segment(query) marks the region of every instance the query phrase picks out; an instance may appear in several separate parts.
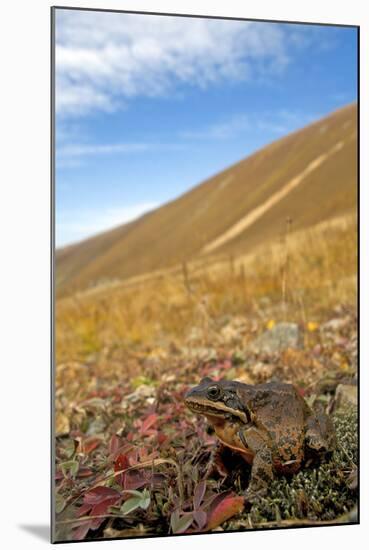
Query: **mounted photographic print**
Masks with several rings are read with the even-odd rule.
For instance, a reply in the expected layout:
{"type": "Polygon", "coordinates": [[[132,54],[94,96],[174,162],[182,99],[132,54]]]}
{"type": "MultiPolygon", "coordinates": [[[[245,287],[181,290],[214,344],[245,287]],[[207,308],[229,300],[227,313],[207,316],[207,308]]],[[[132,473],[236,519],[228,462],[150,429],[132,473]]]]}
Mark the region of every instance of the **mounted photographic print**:
{"type": "Polygon", "coordinates": [[[350,524],[358,523],[358,358],[357,354],[358,76],[358,27],[66,8],[52,8],[52,93],[54,289],[52,492],[53,542],[149,537],[350,524]]]}

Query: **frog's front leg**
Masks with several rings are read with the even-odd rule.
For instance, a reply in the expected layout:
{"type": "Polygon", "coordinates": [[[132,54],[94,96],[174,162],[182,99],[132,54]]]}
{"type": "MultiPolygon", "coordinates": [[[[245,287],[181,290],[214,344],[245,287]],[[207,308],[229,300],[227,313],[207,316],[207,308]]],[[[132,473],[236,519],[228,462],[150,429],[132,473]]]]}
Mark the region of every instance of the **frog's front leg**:
{"type": "Polygon", "coordinates": [[[267,494],[270,483],[273,479],[274,475],[273,469],[272,450],[262,435],[256,428],[252,427],[238,433],[246,448],[250,449],[254,454],[252,465],[250,482],[245,494],[246,500],[251,503],[255,502],[267,494]]]}

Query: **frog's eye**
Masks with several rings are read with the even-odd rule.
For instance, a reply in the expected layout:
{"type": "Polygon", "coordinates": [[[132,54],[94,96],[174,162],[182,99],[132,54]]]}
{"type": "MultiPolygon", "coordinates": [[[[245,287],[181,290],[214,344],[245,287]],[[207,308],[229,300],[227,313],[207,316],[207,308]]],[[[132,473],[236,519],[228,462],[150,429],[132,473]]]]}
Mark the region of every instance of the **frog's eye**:
{"type": "Polygon", "coordinates": [[[217,386],[212,386],[208,388],[207,393],[208,397],[213,400],[215,400],[219,398],[221,393],[221,391],[219,387],[217,386]]]}

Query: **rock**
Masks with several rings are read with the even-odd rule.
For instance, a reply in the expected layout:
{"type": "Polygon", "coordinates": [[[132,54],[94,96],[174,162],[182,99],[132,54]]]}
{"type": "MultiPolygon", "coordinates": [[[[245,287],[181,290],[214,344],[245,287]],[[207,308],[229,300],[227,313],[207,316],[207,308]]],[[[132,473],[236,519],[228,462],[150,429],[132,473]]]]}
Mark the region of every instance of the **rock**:
{"type": "Polygon", "coordinates": [[[139,386],[133,393],[125,396],[122,400],[121,407],[124,409],[128,408],[130,403],[137,403],[144,400],[148,404],[152,404],[155,400],[156,392],[156,388],[152,386],[144,385],[139,386]]]}
{"type": "Polygon", "coordinates": [[[277,324],[265,332],[249,345],[249,349],[255,353],[274,353],[289,348],[298,349],[303,347],[303,336],[298,324],[283,322],[277,324]]]}
{"type": "Polygon", "coordinates": [[[348,407],[352,407],[357,408],[357,386],[355,385],[343,384],[339,384],[336,389],[335,398],[335,410],[342,409],[348,407]]]}
{"type": "Polygon", "coordinates": [[[323,324],[320,328],[322,332],[334,332],[338,331],[347,326],[347,325],[350,321],[350,317],[348,315],[347,317],[341,318],[335,318],[330,320],[323,324]]]}

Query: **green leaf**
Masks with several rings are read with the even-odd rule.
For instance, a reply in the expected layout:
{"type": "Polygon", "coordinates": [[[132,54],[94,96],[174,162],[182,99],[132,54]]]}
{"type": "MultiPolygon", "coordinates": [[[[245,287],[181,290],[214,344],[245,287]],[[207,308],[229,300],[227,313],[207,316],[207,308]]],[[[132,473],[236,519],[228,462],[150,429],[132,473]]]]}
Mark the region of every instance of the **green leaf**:
{"type": "Polygon", "coordinates": [[[132,385],[134,389],[136,389],[142,385],[153,386],[155,385],[155,381],[154,381],[147,377],[140,375],[131,380],[131,385],[132,385]]]}
{"type": "Polygon", "coordinates": [[[141,496],[139,497],[133,497],[124,502],[120,509],[123,514],[126,515],[140,507],[141,501],[142,501],[141,496]]]}
{"type": "Polygon", "coordinates": [[[79,469],[79,463],[80,462],[71,460],[60,464],[61,469],[64,476],[64,477],[68,477],[68,473],[73,479],[77,474],[79,469]]]}
{"type": "Polygon", "coordinates": [[[150,504],[151,500],[150,492],[146,489],[145,489],[142,494],[141,502],[140,506],[143,510],[147,510],[150,504]]]}
{"type": "Polygon", "coordinates": [[[147,510],[149,506],[151,501],[150,493],[146,488],[142,492],[135,490],[126,490],[121,493],[126,493],[133,495],[133,497],[124,502],[121,508],[122,514],[127,514],[136,509],[140,508],[144,510],[147,510]]]}
{"type": "Polygon", "coordinates": [[[175,513],[172,514],[171,519],[171,526],[173,533],[183,533],[190,527],[193,522],[193,513],[187,513],[179,517],[179,514],[175,512],[175,513]]]}
{"type": "Polygon", "coordinates": [[[55,512],[58,514],[62,512],[66,504],[66,502],[64,498],[58,493],[56,493],[55,498],[55,512]]]}
{"type": "Polygon", "coordinates": [[[71,459],[73,456],[75,452],[77,446],[77,442],[76,441],[72,439],[68,439],[64,444],[62,447],[63,451],[63,452],[66,458],[71,459]]]}

